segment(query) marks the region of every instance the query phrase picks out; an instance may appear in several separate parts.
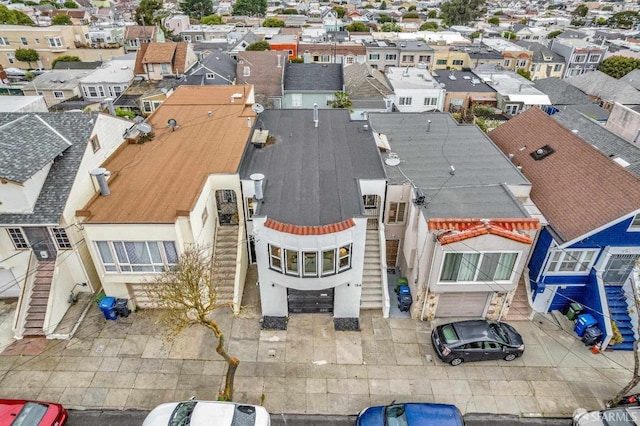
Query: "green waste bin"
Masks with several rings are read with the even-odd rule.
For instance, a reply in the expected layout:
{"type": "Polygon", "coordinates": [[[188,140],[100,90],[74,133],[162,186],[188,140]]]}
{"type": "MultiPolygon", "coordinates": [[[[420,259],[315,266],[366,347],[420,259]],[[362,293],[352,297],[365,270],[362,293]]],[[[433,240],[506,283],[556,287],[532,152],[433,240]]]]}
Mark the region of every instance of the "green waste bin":
{"type": "Polygon", "coordinates": [[[578,315],[580,315],[584,310],[583,306],[580,303],[574,302],[570,304],[566,314],[568,319],[573,321],[577,319],[578,315]]]}
{"type": "Polygon", "coordinates": [[[395,293],[398,294],[399,292],[399,288],[403,285],[408,285],[408,280],[406,277],[402,276],[403,277],[398,277],[396,280],[395,293]]]}

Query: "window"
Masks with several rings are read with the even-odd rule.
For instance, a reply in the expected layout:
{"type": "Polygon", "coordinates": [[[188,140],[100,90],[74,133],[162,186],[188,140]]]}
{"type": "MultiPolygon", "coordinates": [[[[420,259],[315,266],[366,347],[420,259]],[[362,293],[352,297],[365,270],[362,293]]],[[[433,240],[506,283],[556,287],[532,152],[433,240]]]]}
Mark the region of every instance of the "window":
{"type": "Polygon", "coordinates": [[[196,41],[201,41],[203,40],[203,36],[199,35],[196,35],[195,38],[196,41]]]}
{"type": "Polygon", "coordinates": [[[298,260],[298,252],[293,250],[285,250],[286,266],[286,274],[291,275],[299,275],[298,260]]]}
{"type": "Polygon", "coordinates": [[[597,250],[559,250],[552,252],[547,270],[549,273],[572,273],[576,272],[587,273],[591,267],[597,253],[597,250]]]}
{"type": "Polygon", "coordinates": [[[410,97],[400,97],[399,100],[399,105],[405,105],[407,106],[412,104],[412,98],[410,97]]]}
{"type": "Polygon", "coordinates": [[[414,55],[402,55],[402,62],[414,62],[414,55]]]}
{"type": "Polygon", "coordinates": [[[215,79],[215,74],[213,73],[205,73],[207,74],[205,76],[207,80],[211,80],[215,79]]]}
{"type": "Polygon", "coordinates": [[[519,59],[517,60],[516,61],[516,67],[521,68],[526,68],[527,64],[527,59],[519,59]]]}
{"type": "Polygon", "coordinates": [[[269,245],[270,265],[271,269],[273,269],[281,272],[282,270],[281,259],[281,249],[278,247],[271,245],[269,245]]]}
{"type": "Polygon", "coordinates": [[[420,55],[419,58],[419,62],[425,63],[429,63],[431,60],[431,56],[429,55],[420,55]]]}
{"type": "Polygon", "coordinates": [[[598,54],[591,54],[590,56],[589,54],[588,62],[591,63],[598,63],[600,60],[600,55],[598,54]]]}
{"type": "Polygon", "coordinates": [[[250,76],[250,67],[248,66],[244,66],[243,69],[243,76],[248,77],[246,76],[250,76]]]}
{"type": "Polygon", "coordinates": [[[7,228],[10,237],[16,249],[28,249],[29,246],[20,228],[7,228]]]}
{"type": "Polygon", "coordinates": [[[51,230],[54,238],[59,249],[71,249],[72,245],[64,228],[52,228],[51,230]]]}
{"type": "Polygon", "coordinates": [[[40,44],[40,42],[39,38],[35,38],[35,44],[40,44]]]}
{"type": "Polygon", "coordinates": [[[386,54],[385,56],[385,60],[390,61],[395,61],[397,58],[397,54],[386,54]]]}
{"type": "Polygon", "coordinates": [[[339,271],[343,271],[351,268],[351,244],[349,244],[339,248],[339,271]]]}
{"type": "Polygon", "coordinates": [[[173,241],[97,241],[96,243],[105,271],[110,272],[132,273],[143,272],[162,272],[177,264],[178,257],[175,245],[173,241]]]}
{"type": "Polygon", "coordinates": [[[510,59],[505,59],[503,65],[506,67],[510,67],[511,61],[510,59]]]}
{"type": "Polygon", "coordinates": [[[15,57],[14,53],[9,52],[9,53],[6,54],[9,63],[12,64],[14,63],[15,57]]]}
{"type": "Polygon", "coordinates": [[[154,110],[158,108],[162,103],[162,101],[152,101],[152,109],[154,110]]]}
{"type": "Polygon", "coordinates": [[[105,95],[104,89],[103,86],[97,86],[97,87],[99,94],[100,97],[104,97],[105,95]]]}
{"type": "Polygon", "coordinates": [[[148,101],[143,101],[143,111],[147,113],[151,113],[152,111],[151,103],[148,101]]]}
{"type": "Polygon", "coordinates": [[[65,92],[59,91],[54,91],[53,93],[55,98],[58,99],[63,99],[65,98],[64,93],[65,92]]]}
{"type": "MultiPolygon", "coordinates": [[[[464,61],[462,60],[453,60],[452,63],[453,66],[462,66],[464,61]]],[[[446,65],[446,60],[445,63],[446,65]]]]}
{"type": "Polygon", "coordinates": [[[378,197],[375,195],[364,195],[363,197],[363,201],[365,209],[376,209],[377,207],[377,201],[378,197]]]}
{"type": "Polygon", "coordinates": [[[404,202],[389,202],[389,207],[388,224],[395,224],[402,223],[405,221],[405,217],[406,203],[404,202]]]}
{"type": "Polygon", "coordinates": [[[62,46],[61,39],[58,37],[47,37],[46,39],[49,47],[60,47],[62,46]]]}
{"type": "Polygon", "coordinates": [[[161,74],[165,75],[170,73],[170,71],[168,65],[163,63],[162,65],[161,63],[161,74]]]}
{"type": "Polygon", "coordinates": [[[26,38],[25,37],[21,37],[20,40],[21,40],[21,44],[25,46],[29,45],[28,44],[28,42],[26,38]]]}
{"type": "Polygon", "coordinates": [[[326,96],[326,105],[329,106],[334,102],[335,98],[333,95],[333,94],[326,96]]]}
{"type": "Polygon", "coordinates": [[[640,214],[637,214],[633,219],[629,228],[629,230],[634,231],[640,231],[640,214]]]}
{"type": "Polygon", "coordinates": [[[436,61],[436,65],[447,65],[447,59],[437,59],[436,61]]]}
{"type": "Polygon", "coordinates": [[[248,221],[249,219],[250,221],[254,214],[254,202],[253,198],[246,198],[247,215],[248,221]]]}
{"type": "Polygon", "coordinates": [[[345,63],[347,64],[351,64],[355,63],[355,58],[351,56],[349,56],[345,58],[345,63]]]}
{"type": "Polygon", "coordinates": [[[291,97],[292,107],[301,107],[302,105],[302,94],[292,94],[291,97]]]}
{"type": "Polygon", "coordinates": [[[380,59],[380,55],[378,54],[369,54],[369,60],[371,61],[378,60],[380,59]]]}
{"type": "Polygon", "coordinates": [[[441,272],[440,281],[445,282],[476,282],[499,281],[507,281],[511,279],[517,257],[517,253],[446,253],[441,272]]]}
{"type": "Polygon", "coordinates": [[[110,87],[110,89],[113,94],[113,96],[118,97],[121,95],[125,88],[126,87],[118,86],[114,86],[110,87]]]}
{"type": "Polygon", "coordinates": [[[148,72],[150,73],[154,71],[154,67],[153,64],[149,63],[147,65],[146,63],[147,71],[148,72]]]}
{"type": "Polygon", "coordinates": [[[586,58],[586,55],[582,54],[578,55],[574,55],[573,60],[573,62],[577,62],[580,63],[585,62],[586,58]]]}
{"type": "Polygon", "coordinates": [[[509,104],[505,105],[505,113],[512,115],[516,115],[518,114],[519,106],[516,104],[509,104]]]}
{"type": "Polygon", "coordinates": [[[91,137],[90,142],[94,153],[98,151],[99,150],[101,146],[97,135],[93,135],[95,136],[91,137]]]}
{"type": "Polygon", "coordinates": [[[323,261],[322,266],[322,276],[331,275],[335,273],[335,249],[328,250],[324,250],[322,253],[322,257],[323,261]]]}
{"type": "Polygon", "coordinates": [[[331,58],[330,55],[321,55],[321,59],[320,57],[321,62],[331,62],[331,58]]]}
{"type": "Polygon", "coordinates": [[[204,227],[208,218],[208,211],[206,207],[205,207],[202,212],[201,217],[202,226],[204,227]]]}
{"type": "Polygon", "coordinates": [[[554,72],[560,72],[562,69],[562,64],[556,64],[554,67],[554,72]]]}
{"type": "Polygon", "coordinates": [[[314,277],[318,276],[317,267],[317,252],[303,252],[304,265],[303,274],[306,277],[314,277]]]}
{"type": "Polygon", "coordinates": [[[183,41],[190,42],[191,42],[191,36],[189,35],[183,35],[183,41]]]}
{"type": "Polygon", "coordinates": [[[8,46],[10,44],[8,38],[6,37],[0,37],[0,45],[3,46],[8,46]]]}
{"type": "Polygon", "coordinates": [[[95,86],[85,86],[84,88],[85,96],[90,97],[97,97],[98,95],[97,90],[95,86]]]}
{"type": "Polygon", "coordinates": [[[433,106],[437,105],[437,102],[438,98],[425,98],[424,101],[424,105],[427,106],[433,106]]]}

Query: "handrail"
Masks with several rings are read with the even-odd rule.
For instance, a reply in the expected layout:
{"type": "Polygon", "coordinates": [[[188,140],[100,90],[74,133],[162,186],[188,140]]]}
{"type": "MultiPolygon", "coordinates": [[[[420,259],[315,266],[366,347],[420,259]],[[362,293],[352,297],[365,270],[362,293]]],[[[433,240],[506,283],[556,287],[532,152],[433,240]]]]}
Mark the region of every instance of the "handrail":
{"type": "Polygon", "coordinates": [[[606,292],[604,286],[604,282],[601,271],[596,271],[596,284],[598,289],[600,300],[602,301],[601,305],[601,309],[605,330],[603,330],[604,334],[604,338],[601,346],[601,350],[605,350],[607,347],[613,336],[613,330],[611,324],[610,318],[611,318],[607,299],[606,292]]]}
{"type": "Polygon", "coordinates": [[[27,269],[19,297],[13,326],[14,338],[22,340],[25,329],[26,319],[26,314],[28,307],[24,305],[30,303],[32,290],[32,286],[29,285],[30,279],[34,274],[29,273],[35,266],[38,262],[34,262],[34,256],[33,251],[30,251],[29,258],[27,264],[27,269]]]}
{"type": "Polygon", "coordinates": [[[390,312],[390,302],[388,286],[387,268],[386,257],[386,246],[385,231],[384,224],[379,220],[379,229],[378,234],[380,247],[381,273],[382,291],[383,297],[382,301],[383,303],[383,317],[388,319],[390,312]]]}
{"type": "Polygon", "coordinates": [[[233,302],[233,310],[234,314],[238,314],[240,311],[241,301],[242,295],[240,291],[240,288],[244,289],[244,282],[246,278],[246,268],[241,268],[246,251],[241,246],[246,242],[244,239],[245,224],[243,220],[242,222],[238,224],[238,231],[236,241],[239,241],[236,245],[236,256],[234,282],[234,292],[232,300],[233,302]]]}

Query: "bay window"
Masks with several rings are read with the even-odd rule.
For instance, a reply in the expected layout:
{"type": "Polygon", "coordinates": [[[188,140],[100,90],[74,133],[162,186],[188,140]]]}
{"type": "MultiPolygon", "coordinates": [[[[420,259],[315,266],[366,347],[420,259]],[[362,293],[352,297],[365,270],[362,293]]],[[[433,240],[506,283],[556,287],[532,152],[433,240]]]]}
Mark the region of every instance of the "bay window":
{"type": "Polygon", "coordinates": [[[173,241],[97,241],[96,244],[105,271],[110,272],[132,273],[143,272],[162,272],[177,264],[178,260],[177,250],[173,241]]]}

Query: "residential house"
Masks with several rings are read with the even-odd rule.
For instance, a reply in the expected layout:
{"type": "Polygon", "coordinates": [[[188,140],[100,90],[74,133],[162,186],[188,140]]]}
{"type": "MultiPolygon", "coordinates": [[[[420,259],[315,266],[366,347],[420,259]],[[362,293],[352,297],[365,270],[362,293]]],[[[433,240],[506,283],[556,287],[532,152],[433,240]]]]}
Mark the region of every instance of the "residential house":
{"type": "Polygon", "coordinates": [[[43,96],[47,106],[50,107],[69,99],[80,97],[80,80],[92,71],[86,70],[60,70],[56,69],[40,75],[34,78],[28,85],[23,88],[24,95],[39,95],[43,96]]]}
{"type": "Polygon", "coordinates": [[[184,14],[178,14],[168,18],[163,22],[169,33],[179,37],[182,33],[190,28],[190,23],[189,16],[184,14]]]}
{"type": "Polygon", "coordinates": [[[414,67],[421,63],[425,64],[430,68],[434,60],[434,49],[422,41],[405,40],[397,42],[386,40],[372,41],[364,42],[366,53],[366,63],[377,69],[384,70],[390,67],[414,67]]]}
{"type": "Polygon", "coordinates": [[[52,19],[59,15],[67,15],[71,19],[72,25],[86,25],[90,23],[91,14],[87,10],[78,8],[79,9],[56,9],[51,12],[52,19]]]}
{"type": "Polygon", "coordinates": [[[185,83],[184,79],[167,78],[162,80],[146,80],[139,76],[134,78],[130,85],[127,88],[114,102],[114,107],[134,112],[137,115],[146,117],[153,113],[169,96],[171,96],[176,88],[185,83]]]}
{"type": "Polygon", "coordinates": [[[271,50],[285,52],[288,56],[289,59],[298,58],[298,37],[295,35],[283,34],[273,35],[270,39],[265,40],[269,43],[271,50]]]}
{"type": "Polygon", "coordinates": [[[298,52],[302,52],[303,59],[308,52],[310,62],[319,63],[336,63],[343,64],[345,67],[352,64],[363,63],[366,61],[366,51],[364,46],[360,43],[347,41],[342,43],[299,43],[298,48],[298,52]]]}
{"type": "Polygon", "coordinates": [[[434,50],[434,55],[432,67],[433,70],[462,70],[462,68],[471,68],[471,61],[469,53],[454,46],[435,46],[431,46],[434,50]]]}
{"type": "MultiPolygon", "coordinates": [[[[602,348],[632,350],[637,331],[631,324],[629,309],[635,305],[635,292],[630,287],[637,285],[630,276],[640,256],[640,177],[625,168],[619,159],[610,157],[587,141],[584,135],[600,127],[594,123],[586,130],[575,129],[580,123],[572,122],[568,129],[540,110],[533,108],[491,131],[489,135],[505,154],[509,154],[533,186],[531,198],[548,222],[541,231],[528,262],[525,279],[534,309],[539,312],[549,312],[566,308],[572,302],[582,303],[586,312],[594,316],[603,335],[602,348]],[[624,341],[609,347],[613,333],[612,321],[624,341]]],[[[607,143],[602,139],[599,146],[607,143]]]]}
{"type": "Polygon", "coordinates": [[[454,113],[461,113],[464,117],[472,112],[475,105],[484,105],[493,107],[497,107],[496,90],[480,79],[477,75],[470,71],[437,71],[433,70],[431,74],[436,82],[445,89],[445,98],[443,111],[454,113]]]}
{"type": "Polygon", "coordinates": [[[513,24],[511,28],[512,32],[516,34],[516,41],[532,42],[537,43],[546,44],[549,31],[543,28],[524,25],[520,23],[515,23],[517,24],[513,24]]]}
{"type": "Polygon", "coordinates": [[[634,69],[619,79],[619,80],[629,84],[633,86],[636,90],[640,90],[640,69],[634,69]]]}
{"type": "Polygon", "coordinates": [[[476,69],[474,68],[493,66],[499,69],[500,67],[504,68],[504,59],[502,54],[492,48],[479,44],[475,44],[470,46],[458,46],[453,48],[464,52],[468,54],[469,58],[468,62],[471,68],[476,69]]]}
{"type": "Polygon", "coordinates": [[[601,123],[607,122],[610,113],[599,105],[599,104],[579,89],[568,83],[566,79],[554,78],[538,79],[534,83],[535,88],[546,94],[552,104],[541,108],[550,115],[569,109],[573,109],[588,115],[601,123]]]}
{"type": "Polygon", "coordinates": [[[640,105],[640,92],[632,85],[614,78],[596,69],[595,71],[574,76],[566,79],[567,82],[580,90],[596,101],[605,109],[610,110],[615,102],[626,106],[633,107],[640,105]]]}
{"type": "MultiPolygon", "coordinates": [[[[336,329],[359,330],[358,320],[362,309],[375,309],[384,313],[386,281],[386,270],[382,266],[381,254],[384,250],[381,222],[384,202],[386,177],[371,129],[360,121],[352,121],[345,109],[324,109],[316,112],[302,109],[288,110],[265,110],[259,117],[260,128],[254,128],[251,138],[252,143],[244,153],[240,173],[247,216],[247,234],[253,239],[260,291],[263,320],[267,323],[276,322],[286,329],[286,317],[299,313],[332,313],[336,329]],[[260,144],[271,139],[274,143],[260,144]]],[[[388,293],[386,299],[386,316],[389,310],[388,293]]]]}
{"type": "Polygon", "coordinates": [[[27,63],[21,63],[15,59],[15,50],[19,48],[34,49],[39,55],[39,60],[31,65],[34,68],[43,68],[50,69],[52,61],[61,56],[78,56],[81,61],[102,61],[103,55],[121,55],[123,51],[122,47],[99,49],[91,48],[91,42],[86,36],[89,30],[87,26],[65,26],[33,27],[18,25],[0,25],[0,48],[4,52],[0,57],[0,63],[4,68],[11,67],[27,67],[27,63]]]}
{"type": "Polygon", "coordinates": [[[528,70],[531,74],[531,80],[535,81],[535,80],[547,78],[561,78],[564,74],[564,67],[565,65],[563,57],[542,44],[533,42],[523,41],[517,41],[514,43],[533,53],[531,60],[531,64],[528,70]]]}
{"type": "Polygon", "coordinates": [[[508,116],[512,117],[532,107],[541,107],[552,104],[549,97],[535,87],[533,82],[511,71],[497,70],[493,67],[474,68],[474,73],[483,81],[496,90],[497,108],[504,112],[508,116]]]}
{"type": "Polygon", "coordinates": [[[393,92],[393,98],[394,110],[404,112],[443,111],[445,99],[445,89],[433,78],[425,64],[414,68],[412,67],[403,68],[397,67],[391,67],[386,70],[385,76],[393,92]]]}
{"type": "Polygon", "coordinates": [[[586,40],[570,38],[557,37],[552,40],[551,50],[563,56],[565,63],[565,70],[563,78],[577,76],[586,73],[595,71],[604,58],[608,50],[608,46],[604,45],[600,46],[586,40]]]}
{"type": "Polygon", "coordinates": [[[134,78],[134,71],[135,57],[131,55],[124,55],[119,59],[114,59],[105,63],[99,68],[80,78],[80,88],[82,97],[85,101],[96,102],[101,102],[108,98],[114,99],[121,95],[126,89],[134,78]]]}
{"type": "MultiPolygon", "coordinates": [[[[0,112],[4,113],[11,112],[49,112],[43,96],[23,95],[25,96],[3,96],[1,105],[0,106],[0,112]]],[[[2,294],[0,291],[0,299],[2,294]]]]}
{"type": "Polygon", "coordinates": [[[228,42],[230,36],[236,29],[235,25],[225,24],[219,25],[192,25],[185,29],[183,29],[180,35],[183,41],[192,42],[203,42],[207,41],[216,42],[223,41],[228,42]]]}
{"type": "Polygon", "coordinates": [[[245,51],[246,47],[256,42],[262,40],[257,36],[253,32],[249,30],[229,48],[229,53],[231,57],[237,60],[238,52],[245,51]]]}
{"type": "Polygon", "coordinates": [[[154,26],[127,25],[125,28],[124,40],[125,44],[124,48],[126,53],[138,51],[142,43],[161,42],[165,41],[164,33],[158,26],[154,26]]]}
{"type": "Polygon", "coordinates": [[[402,41],[397,44],[398,50],[398,60],[399,58],[398,66],[403,67],[416,67],[421,64],[425,64],[430,70],[434,62],[434,50],[431,46],[420,40],[416,41],[410,40],[406,41],[402,41]]]}
{"type": "Polygon", "coordinates": [[[236,75],[236,84],[249,84],[254,86],[255,101],[266,108],[282,108],[283,86],[283,78],[285,58],[281,52],[273,51],[246,51],[238,53],[238,57],[236,75]]]}
{"type": "Polygon", "coordinates": [[[499,38],[483,38],[482,44],[500,53],[504,59],[502,65],[505,69],[514,71],[521,69],[530,70],[533,52],[530,50],[512,42],[499,38]]]}
{"type": "Polygon", "coordinates": [[[201,55],[199,59],[185,75],[183,79],[187,85],[227,85],[234,84],[236,80],[236,73],[237,61],[232,58],[227,54],[221,51],[217,50],[201,55]]]}
{"type": "Polygon", "coordinates": [[[56,113],[7,113],[0,114],[0,150],[7,161],[0,162],[0,201],[0,259],[0,297],[18,297],[18,306],[13,324],[13,335],[19,339],[28,336],[46,336],[50,338],[69,338],[72,330],[57,328],[64,315],[79,293],[90,294],[100,289],[100,283],[89,257],[87,246],[74,216],[76,210],[89,200],[95,190],[90,173],[125,141],[121,134],[132,125],[129,121],[106,115],[90,115],[80,112],[56,113]],[[27,151],[38,155],[25,155],[27,151]]]}
{"type": "Polygon", "coordinates": [[[124,40],[125,26],[110,25],[106,26],[102,25],[103,26],[90,27],[88,33],[88,37],[93,48],[111,48],[124,46],[124,40]]]}
{"type": "MultiPolygon", "coordinates": [[[[506,317],[540,224],[533,205],[528,199],[532,186],[511,161],[507,159],[478,127],[458,124],[448,113],[438,114],[392,113],[369,115],[371,127],[389,141],[390,149],[383,157],[388,182],[384,207],[385,253],[385,267],[396,270],[398,275],[406,277],[413,296],[411,318],[426,320],[437,318],[464,317],[496,319],[506,317]]],[[[511,312],[525,316],[525,312],[511,312]]]]}
{"type": "Polygon", "coordinates": [[[151,80],[161,80],[166,77],[177,77],[183,75],[193,67],[197,62],[197,58],[189,43],[185,42],[174,42],[169,41],[160,43],[142,43],[137,53],[135,61],[135,75],[151,80]]]}
{"type": "Polygon", "coordinates": [[[340,31],[344,30],[345,23],[339,18],[337,13],[335,10],[326,8],[322,13],[322,22],[323,28],[327,31],[340,31]]]}
{"type": "Polygon", "coordinates": [[[250,107],[254,103],[252,86],[181,86],[145,121],[151,128],[149,141],[141,144],[129,144],[100,165],[112,174],[103,184],[108,186],[110,195],[97,195],[76,213],[105,293],[109,296],[129,299],[134,308],[149,306],[150,301],[144,287],[145,282],[175,264],[186,246],[199,245],[204,256],[216,256],[219,271],[226,271],[220,279],[218,302],[232,302],[235,312],[239,311],[243,292],[248,260],[244,220],[245,216],[242,193],[238,171],[255,116],[250,107]],[[138,161],[131,161],[134,154],[138,161]]]}
{"type": "Polygon", "coordinates": [[[339,64],[291,63],[286,63],[284,69],[283,92],[283,108],[297,108],[310,109],[317,105],[320,109],[331,108],[330,104],[334,99],[334,93],[337,91],[344,92],[344,86],[343,67],[339,64]]]}
{"type": "Polygon", "coordinates": [[[399,58],[398,56],[399,52],[396,43],[388,40],[380,40],[376,41],[367,41],[363,42],[366,50],[366,63],[374,69],[378,69],[384,71],[390,67],[397,67],[399,63],[399,58]]]}
{"type": "Polygon", "coordinates": [[[393,91],[382,72],[374,69],[369,64],[359,63],[344,68],[345,91],[348,95],[352,103],[350,110],[351,118],[355,120],[366,120],[367,114],[373,112],[391,112],[393,101],[393,91]]]}

